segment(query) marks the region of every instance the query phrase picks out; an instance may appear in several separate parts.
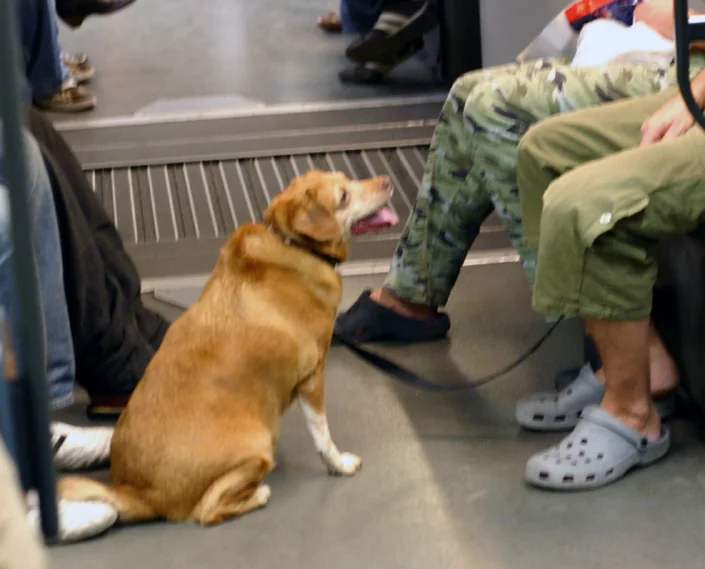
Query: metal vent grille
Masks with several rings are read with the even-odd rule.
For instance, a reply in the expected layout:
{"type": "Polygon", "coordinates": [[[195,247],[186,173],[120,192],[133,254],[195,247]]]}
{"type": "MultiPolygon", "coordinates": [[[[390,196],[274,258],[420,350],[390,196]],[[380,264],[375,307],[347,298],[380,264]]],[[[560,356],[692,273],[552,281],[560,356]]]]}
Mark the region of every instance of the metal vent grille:
{"type": "MultiPolygon", "coordinates": [[[[271,198],[282,190],[292,178],[310,169],[339,170],[355,180],[385,174],[391,177],[396,190],[391,204],[403,222],[409,215],[421,180],[428,153],[427,146],[399,148],[297,155],[264,158],[170,164],[157,166],[100,169],[87,172],[93,187],[127,244],[165,243],[188,240],[205,240],[224,237],[244,223],[260,220],[271,198]]],[[[396,230],[362,239],[382,240],[397,239],[399,225],[396,230]]]]}

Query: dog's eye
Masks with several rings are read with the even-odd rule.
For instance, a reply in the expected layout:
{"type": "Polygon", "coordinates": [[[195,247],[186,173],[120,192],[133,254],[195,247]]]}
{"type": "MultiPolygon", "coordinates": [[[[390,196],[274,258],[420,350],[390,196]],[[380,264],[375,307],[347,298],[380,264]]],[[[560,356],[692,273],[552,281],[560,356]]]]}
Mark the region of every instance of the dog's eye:
{"type": "Polygon", "coordinates": [[[341,187],[340,192],[340,199],[339,203],[340,207],[347,205],[349,198],[349,194],[347,190],[341,187]]]}

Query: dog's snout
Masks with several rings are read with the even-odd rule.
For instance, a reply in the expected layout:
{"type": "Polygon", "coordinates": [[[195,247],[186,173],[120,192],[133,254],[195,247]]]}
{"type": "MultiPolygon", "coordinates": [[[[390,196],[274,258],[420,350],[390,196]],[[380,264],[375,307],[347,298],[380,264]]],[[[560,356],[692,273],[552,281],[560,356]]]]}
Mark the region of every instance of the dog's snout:
{"type": "Polygon", "coordinates": [[[381,189],[387,192],[391,192],[392,190],[392,184],[391,179],[387,176],[381,176],[380,179],[380,185],[381,189]]]}

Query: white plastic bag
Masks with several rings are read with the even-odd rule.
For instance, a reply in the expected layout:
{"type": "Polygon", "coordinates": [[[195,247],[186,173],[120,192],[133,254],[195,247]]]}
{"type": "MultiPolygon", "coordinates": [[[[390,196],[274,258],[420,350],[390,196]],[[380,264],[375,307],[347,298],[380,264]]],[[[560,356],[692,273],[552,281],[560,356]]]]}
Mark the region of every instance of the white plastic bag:
{"type": "Polygon", "coordinates": [[[600,19],[587,24],[583,29],[578,39],[576,52],[571,64],[574,67],[604,66],[611,64],[632,64],[647,63],[664,66],[669,65],[675,57],[675,46],[673,42],[664,38],[643,22],[637,22],[631,26],[627,26],[617,20],[600,19]]]}
{"type": "Polygon", "coordinates": [[[571,59],[576,55],[579,35],[584,26],[598,19],[609,18],[620,22],[629,27],[634,21],[634,8],[643,0],[577,0],[571,4],[557,15],[542,31],[517,57],[518,62],[542,58],[559,57],[571,59]]]}

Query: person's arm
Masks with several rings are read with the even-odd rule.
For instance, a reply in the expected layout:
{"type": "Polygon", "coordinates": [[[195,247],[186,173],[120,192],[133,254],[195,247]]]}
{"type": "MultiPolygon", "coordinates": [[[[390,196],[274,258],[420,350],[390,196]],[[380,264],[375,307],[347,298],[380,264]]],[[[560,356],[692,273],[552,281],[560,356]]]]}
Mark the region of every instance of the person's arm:
{"type": "Polygon", "coordinates": [[[674,11],[672,3],[664,4],[662,3],[650,2],[648,0],[636,6],[634,10],[634,23],[641,22],[647,25],[666,39],[673,40],[675,35],[674,18],[674,11]]]}
{"type": "MultiPolygon", "coordinates": [[[[698,74],[691,82],[691,87],[696,101],[701,109],[705,109],[705,68],[698,73],[698,74]]],[[[705,42],[702,42],[704,46],[705,46],[705,42]]]]}
{"type": "MultiPolygon", "coordinates": [[[[695,120],[680,93],[665,104],[642,125],[642,147],[663,140],[677,137],[683,134],[693,126],[695,120]]],[[[705,68],[691,81],[691,86],[694,97],[700,108],[705,109],[705,68]]]]}
{"type": "MultiPolygon", "coordinates": [[[[663,4],[665,3],[649,2],[648,0],[639,4],[634,11],[634,22],[641,22],[647,25],[665,38],[671,40],[675,39],[674,11],[672,3],[663,4]]],[[[691,52],[705,52],[705,41],[697,41],[691,43],[690,48],[691,52]]],[[[690,9],[688,13],[690,17],[698,15],[705,15],[705,13],[690,9]]]]}

